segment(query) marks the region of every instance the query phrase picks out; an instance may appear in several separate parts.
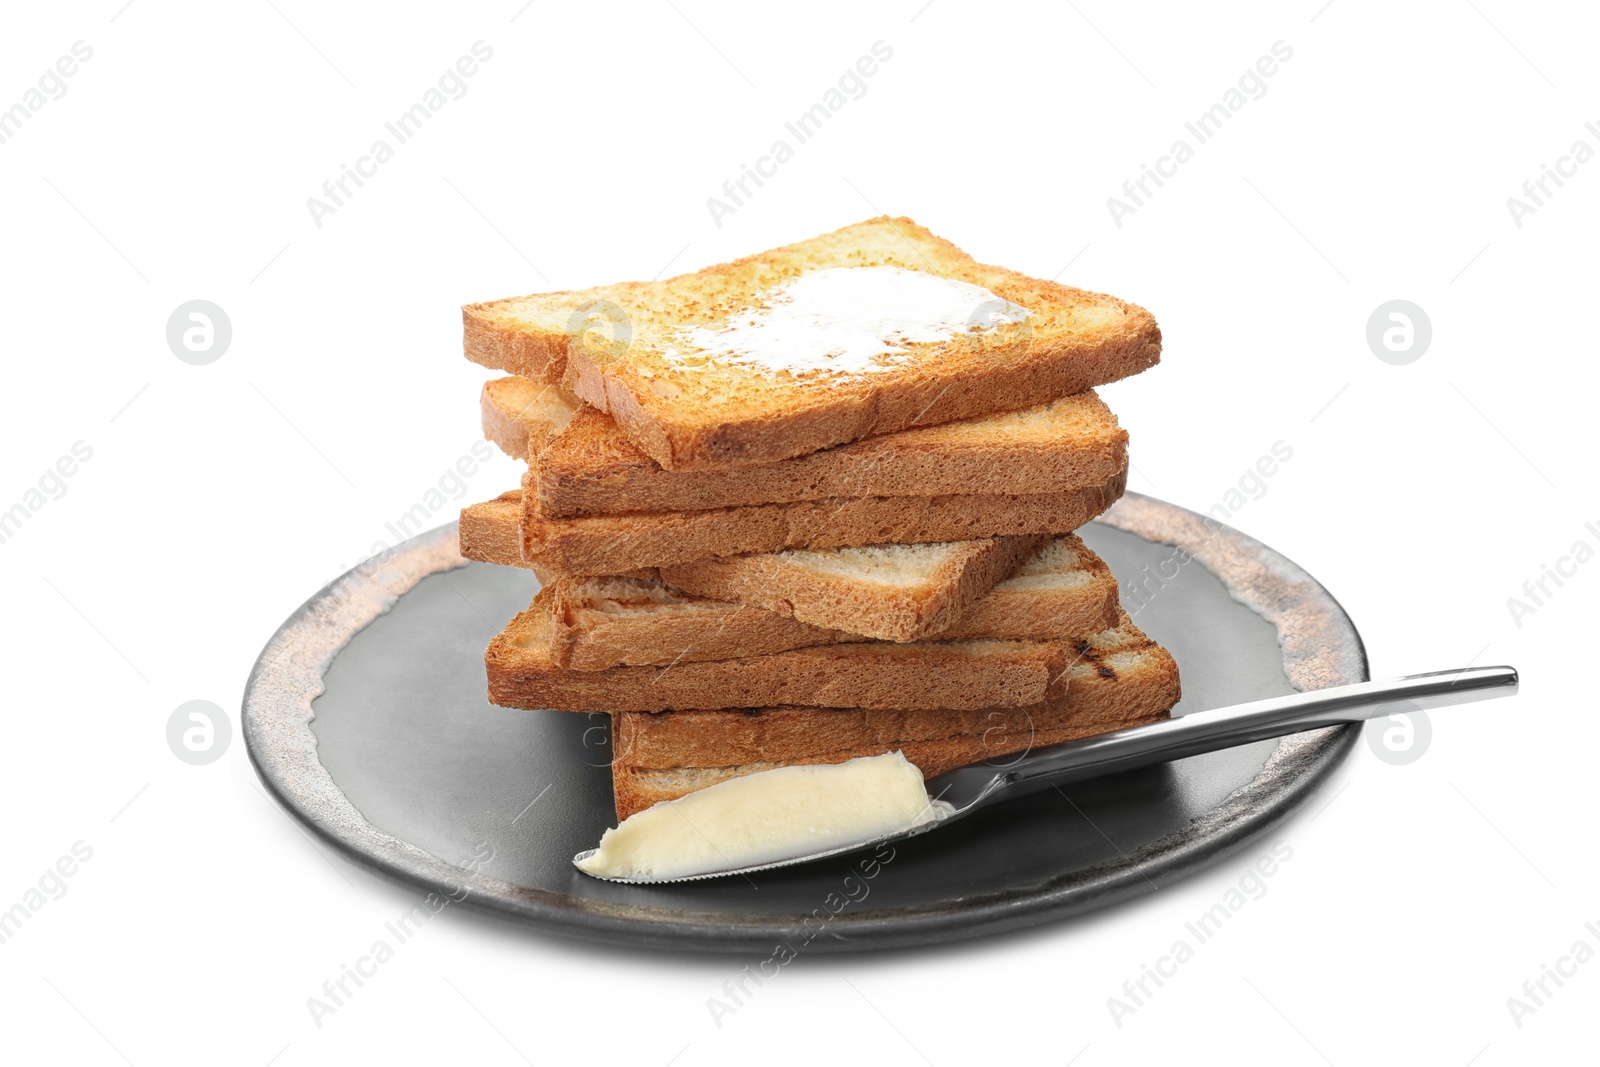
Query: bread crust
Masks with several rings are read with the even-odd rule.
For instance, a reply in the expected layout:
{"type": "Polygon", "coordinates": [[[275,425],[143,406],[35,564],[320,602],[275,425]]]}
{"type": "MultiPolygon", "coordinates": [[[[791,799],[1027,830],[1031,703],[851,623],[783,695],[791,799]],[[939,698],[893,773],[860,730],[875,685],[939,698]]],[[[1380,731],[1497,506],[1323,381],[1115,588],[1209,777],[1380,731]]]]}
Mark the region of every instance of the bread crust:
{"type": "Polygon", "coordinates": [[[975,641],[904,644],[869,642],[822,646],[731,660],[680,663],[669,667],[617,667],[587,672],[561,669],[551,659],[552,607],[541,595],[529,610],[518,615],[489,645],[485,657],[490,702],[504,707],[585,712],[650,711],[797,704],[826,707],[917,708],[969,708],[1033,704],[1065,691],[1071,654],[1066,643],[1045,641],[975,641]]]}
{"type": "MultiPolygon", "coordinates": [[[[531,465],[523,483],[528,507],[551,519],[605,513],[695,510],[838,497],[881,496],[924,496],[981,493],[1031,494],[1066,491],[1100,484],[1127,465],[1127,436],[1103,401],[1091,391],[1018,412],[878,435],[825,450],[739,471],[673,471],[663,468],[619,432],[610,416],[586,405],[541,449],[524,455],[531,465]]],[[[484,422],[490,437],[505,436],[516,415],[486,408],[484,422]]]]}
{"type": "Polygon", "coordinates": [[[1105,511],[1121,496],[1126,484],[1126,470],[1099,486],[1055,494],[830,499],[691,512],[639,514],[525,522],[521,489],[464,509],[460,521],[461,552],[469,559],[513,566],[529,566],[557,575],[599,575],[692,562],[707,558],[787,549],[974,540],[987,537],[1071,532],[1105,511]]]}
{"type": "Polygon", "coordinates": [[[524,560],[560,574],[591,574],[648,567],[663,567],[715,557],[803,548],[851,547],[874,544],[961,541],[997,536],[1070,532],[1107,510],[1125,489],[1125,471],[1100,486],[1064,493],[1021,496],[977,494],[934,497],[842,498],[691,512],[524,521],[521,551],[524,560]]]}
{"type": "Polygon", "coordinates": [[[1118,626],[1072,641],[1071,677],[1062,695],[1030,706],[1004,708],[887,710],[793,706],[756,709],[691,710],[618,713],[617,744],[612,760],[641,769],[712,767],[760,761],[788,761],[819,753],[860,752],[882,745],[974,735],[986,743],[998,743],[1003,736],[1020,736],[1077,725],[1105,725],[1164,712],[1176,703],[1180,691],[1176,666],[1169,653],[1120,614],[1118,626]]]}
{"type": "Polygon", "coordinates": [[[899,750],[929,778],[971,763],[994,761],[1035,748],[1166,718],[1182,694],[1177,667],[1169,653],[1138,630],[1124,614],[1118,627],[1080,640],[1065,694],[1029,707],[888,712],[877,710],[792,707],[616,714],[613,722],[613,776],[619,819],[660,800],[671,799],[714,782],[779,765],[827,763],[899,750]]]}
{"type": "Polygon", "coordinates": [[[621,766],[613,768],[613,794],[618,822],[650,806],[729,779],[777,766],[840,763],[860,755],[879,755],[898,750],[929,779],[964,766],[994,760],[1003,767],[1004,758],[1029,748],[1042,748],[1106,732],[1158,722],[1170,717],[1164,713],[1142,718],[1092,725],[1088,724],[1053,730],[1039,730],[1029,736],[1028,743],[1009,749],[993,744],[986,746],[979,737],[965,736],[923,741],[908,741],[872,746],[866,751],[851,750],[801,757],[776,763],[756,762],[741,765],[692,769],[693,775],[621,766]]]}
{"type": "MultiPolygon", "coordinates": [[[[559,666],[577,670],[597,670],[615,666],[664,666],[678,662],[742,658],[806,647],[864,640],[860,634],[812,625],[761,607],[697,596],[672,588],[657,578],[628,577],[560,578],[549,587],[554,623],[551,658],[559,666]]],[[[945,640],[973,638],[1030,639],[1066,639],[1114,626],[1119,613],[1117,585],[1105,563],[1070,533],[1048,543],[1021,569],[962,610],[945,630],[927,636],[945,640]]]]}

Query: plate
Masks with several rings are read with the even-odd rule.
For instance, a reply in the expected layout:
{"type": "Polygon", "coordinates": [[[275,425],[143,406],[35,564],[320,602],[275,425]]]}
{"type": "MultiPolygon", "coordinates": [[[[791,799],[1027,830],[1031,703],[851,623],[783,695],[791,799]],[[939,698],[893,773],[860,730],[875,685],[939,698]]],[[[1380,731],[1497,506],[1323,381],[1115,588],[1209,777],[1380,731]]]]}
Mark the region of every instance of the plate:
{"type": "MultiPolygon", "coordinates": [[[[268,790],[296,818],[350,859],[429,892],[432,905],[478,908],[573,936],[628,945],[755,953],[783,963],[797,954],[920,945],[1004,932],[1096,909],[1166,886],[1267,834],[1314,791],[1354,747],[1360,726],[1329,728],[1139,770],[995,806],[942,830],[882,850],[740,878],[654,887],[608,884],[575,872],[569,861],[613,823],[606,715],[500,709],[486,703],[482,649],[538,587],[531,573],[462,560],[453,524],[421,535],[359,565],[312,597],[272,637],[250,675],[241,726],[251,759],[268,790]]],[[[1141,495],[1131,494],[1080,533],[1120,579],[1125,609],[1178,661],[1184,692],[1176,714],[1368,679],[1364,648],[1347,615],[1321,585],[1278,552],[1208,517],[1141,495]]]]}

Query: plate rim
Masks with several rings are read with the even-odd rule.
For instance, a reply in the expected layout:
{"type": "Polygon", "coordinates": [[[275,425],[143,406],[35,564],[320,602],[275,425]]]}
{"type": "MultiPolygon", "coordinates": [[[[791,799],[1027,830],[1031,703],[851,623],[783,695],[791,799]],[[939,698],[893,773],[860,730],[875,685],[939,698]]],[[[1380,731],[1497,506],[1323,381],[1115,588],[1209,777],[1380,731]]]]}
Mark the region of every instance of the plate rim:
{"type": "MultiPolygon", "coordinates": [[[[270,795],[323,842],[366,869],[473,908],[569,937],[624,946],[710,952],[766,951],[789,937],[801,916],[753,915],[599,901],[511,883],[458,867],[366,821],[317,758],[312,703],[323,692],[322,673],[350,640],[426,576],[469,565],[459,554],[456,522],[418,534],[358,564],[321,588],[291,613],[264,647],[247,680],[241,710],[241,729],[251,764],[270,795]]],[[[1048,880],[947,903],[840,913],[804,945],[804,951],[855,951],[911,947],[994,935],[1107,907],[1151,892],[1162,873],[1181,878],[1221,861],[1281,823],[1319,788],[1357,745],[1360,723],[1283,737],[1256,776],[1180,830],[1091,868],[1078,868],[1048,880]]],[[[1370,670],[1361,637],[1339,602],[1305,570],[1259,541],[1217,520],[1131,491],[1097,522],[1173,547],[1217,576],[1230,593],[1277,628],[1288,677],[1297,690],[1368,679],[1370,670]],[[1236,584],[1246,574],[1296,599],[1271,603],[1244,593],[1236,584]]]]}

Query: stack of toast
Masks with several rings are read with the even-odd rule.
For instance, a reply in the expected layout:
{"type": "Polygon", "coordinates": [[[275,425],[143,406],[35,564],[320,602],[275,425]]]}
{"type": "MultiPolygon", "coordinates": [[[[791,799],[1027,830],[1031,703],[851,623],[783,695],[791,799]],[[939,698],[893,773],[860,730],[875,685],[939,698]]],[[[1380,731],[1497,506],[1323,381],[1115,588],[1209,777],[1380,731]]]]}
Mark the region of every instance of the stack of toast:
{"type": "Polygon", "coordinates": [[[1116,502],[1127,479],[1127,435],[1093,389],[1155,364],[1161,332],[1141,307],[979,263],[909,220],[884,218],[679,278],[496,301],[464,308],[467,358],[510,375],[489,381],[481,393],[484,434],[528,467],[521,488],[462,511],[459,540],[465,557],[535,570],[542,588],[491,643],[486,654],[490,700],[503,707],[610,713],[617,818],[731,777],[783,765],[828,763],[899,750],[928,775],[1166,716],[1179,696],[1175,663],[1122,613],[1110,570],[1073,532],[1116,502]]]}

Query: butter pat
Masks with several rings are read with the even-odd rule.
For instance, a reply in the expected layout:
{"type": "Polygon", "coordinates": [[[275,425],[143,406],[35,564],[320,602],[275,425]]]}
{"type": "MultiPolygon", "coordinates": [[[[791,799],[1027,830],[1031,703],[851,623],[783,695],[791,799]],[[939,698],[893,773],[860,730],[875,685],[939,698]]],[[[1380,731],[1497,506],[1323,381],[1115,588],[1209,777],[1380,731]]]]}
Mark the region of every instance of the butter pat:
{"type": "Polygon", "coordinates": [[[858,375],[891,368],[909,354],[908,345],[950,341],[954,337],[1023,322],[1030,313],[981,286],[920,271],[886,266],[814,269],[762,295],[754,311],[735,316],[723,326],[690,328],[681,335],[691,354],[702,355],[718,363],[746,367],[767,373],[858,375]]]}
{"type": "Polygon", "coordinates": [[[638,812],[604,834],[596,851],[576,864],[583,872],[600,877],[648,881],[674,879],[782,861],[870,841],[942,819],[954,810],[948,803],[928,799],[921,771],[897,751],[879,756],[856,758],[840,764],[782,767],[733,778],[638,812]]]}

